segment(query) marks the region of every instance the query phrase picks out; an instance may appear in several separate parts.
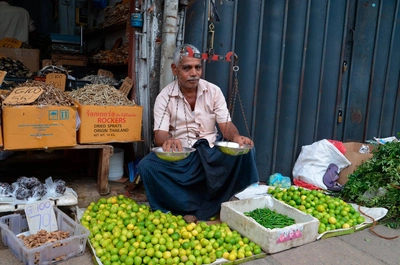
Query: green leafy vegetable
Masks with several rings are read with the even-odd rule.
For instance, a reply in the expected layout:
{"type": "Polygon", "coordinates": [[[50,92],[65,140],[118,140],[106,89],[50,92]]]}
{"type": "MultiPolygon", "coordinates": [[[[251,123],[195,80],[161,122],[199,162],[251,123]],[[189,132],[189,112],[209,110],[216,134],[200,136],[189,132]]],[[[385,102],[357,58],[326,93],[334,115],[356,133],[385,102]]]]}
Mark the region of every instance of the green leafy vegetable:
{"type": "Polygon", "coordinates": [[[400,142],[390,142],[383,145],[379,145],[372,151],[373,155],[371,159],[362,162],[353,173],[348,176],[348,181],[344,186],[343,190],[337,195],[345,201],[368,207],[383,207],[389,210],[387,215],[378,222],[392,228],[400,228],[400,142]]]}

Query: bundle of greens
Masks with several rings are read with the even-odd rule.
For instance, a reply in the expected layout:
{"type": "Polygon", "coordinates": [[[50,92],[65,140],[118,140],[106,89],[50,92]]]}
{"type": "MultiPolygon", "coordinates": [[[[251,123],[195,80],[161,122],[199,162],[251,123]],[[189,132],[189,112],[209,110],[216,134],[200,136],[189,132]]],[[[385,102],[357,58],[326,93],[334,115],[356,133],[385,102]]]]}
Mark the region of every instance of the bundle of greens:
{"type": "Polygon", "coordinates": [[[393,228],[400,228],[400,142],[390,142],[383,145],[379,145],[372,151],[373,155],[371,159],[362,162],[352,174],[348,176],[348,181],[339,195],[345,202],[351,202],[368,207],[383,207],[389,210],[387,215],[378,222],[383,225],[393,228]]]}

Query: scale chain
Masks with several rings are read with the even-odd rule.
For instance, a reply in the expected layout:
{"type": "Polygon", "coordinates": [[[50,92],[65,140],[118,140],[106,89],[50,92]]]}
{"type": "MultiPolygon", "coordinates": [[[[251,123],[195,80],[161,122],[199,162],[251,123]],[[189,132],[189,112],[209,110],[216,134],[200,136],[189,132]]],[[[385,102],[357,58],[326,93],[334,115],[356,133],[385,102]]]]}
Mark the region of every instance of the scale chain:
{"type": "Polygon", "coordinates": [[[238,96],[239,103],[240,105],[243,118],[245,125],[249,138],[251,138],[250,131],[248,126],[247,121],[244,110],[240,95],[238,89],[238,82],[237,73],[239,69],[239,67],[238,66],[234,66],[234,73],[235,77],[234,84],[237,96],[238,96]],[[237,70],[235,70],[235,67],[237,67],[237,70]]]}
{"type": "MultiPolygon", "coordinates": [[[[183,93],[182,95],[182,103],[184,111],[185,119],[187,134],[187,142],[189,147],[192,147],[192,141],[190,140],[189,133],[188,123],[187,116],[187,111],[185,105],[186,105],[185,103],[185,99],[183,95],[183,93]]],[[[177,110],[175,111],[178,111],[178,100],[177,103],[177,110]]],[[[180,93],[181,92],[179,88],[180,93]]],[[[176,129],[176,126],[175,127],[176,129]]]]}

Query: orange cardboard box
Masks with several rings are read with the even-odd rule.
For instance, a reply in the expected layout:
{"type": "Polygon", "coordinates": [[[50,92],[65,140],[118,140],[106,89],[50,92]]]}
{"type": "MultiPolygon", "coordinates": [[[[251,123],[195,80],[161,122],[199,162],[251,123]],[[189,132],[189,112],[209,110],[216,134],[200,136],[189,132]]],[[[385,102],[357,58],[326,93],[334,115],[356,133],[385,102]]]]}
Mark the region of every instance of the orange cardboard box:
{"type": "Polygon", "coordinates": [[[81,144],[93,144],[119,142],[128,142],[141,141],[142,119],[143,106],[104,106],[82,105],[77,102],[79,115],[81,122],[78,132],[78,142],[81,144]]]}
{"type": "Polygon", "coordinates": [[[3,141],[2,130],[1,122],[0,125],[0,147],[4,146],[3,145],[3,141]]]}
{"type": "Polygon", "coordinates": [[[56,147],[68,147],[76,145],[76,106],[46,106],[24,105],[18,106],[3,106],[2,113],[2,121],[4,146],[4,150],[46,149],[56,147]]]}
{"type": "MultiPolygon", "coordinates": [[[[3,140],[2,125],[1,112],[1,108],[0,110],[0,147],[4,146],[3,145],[3,140]]],[[[0,95],[5,95],[9,93],[9,90],[6,90],[0,89],[0,95]]],[[[0,74],[0,88],[2,84],[1,76],[1,72],[0,74]]],[[[1,102],[1,97],[0,100],[1,102]]]]}
{"type": "Polygon", "coordinates": [[[339,177],[338,182],[343,185],[344,184],[348,181],[348,175],[352,174],[356,169],[362,162],[372,158],[373,154],[371,153],[374,148],[374,146],[373,145],[355,142],[348,142],[342,144],[346,147],[346,151],[345,156],[351,163],[352,164],[345,168],[339,173],[339,177]],[[369,147],[369,153],[361,153],[359,152],[362,145],[365,145],[369,147]]]}

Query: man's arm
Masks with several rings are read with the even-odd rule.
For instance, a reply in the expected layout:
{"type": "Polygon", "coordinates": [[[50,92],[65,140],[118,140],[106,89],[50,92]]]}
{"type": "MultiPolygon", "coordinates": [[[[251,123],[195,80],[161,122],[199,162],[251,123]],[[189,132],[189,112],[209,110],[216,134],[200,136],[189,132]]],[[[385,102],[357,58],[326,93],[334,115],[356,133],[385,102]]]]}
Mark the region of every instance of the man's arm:
{"type": "Polygon", "coordinates": [[[154,131],[155,137],[155,145],[158,146],[162,146],[164,151],[170,151],[172,148],[172,151],[181,151],[183,150],[181,142],[182,141],[172,138],[168,131],[156,130],[154,131]]]}
{"type": "Polygon", "coordinates": [[[248,145],[254,145],[253,141],[250,138],[246,137],[240,135],[237,128],[233,123],[234,122],[229,121],[229,122],[218,123],[218,125],[223,135],[223,137],[229,141],[235,142],[242,146],[245,144],[248,145]]]}
{"type": "Polygon", "coordinates": [[[154,131],[155,141],[155,145],[158,146],[162,146],[164,142],[168,140],[171,136],[170,135],[167,131],[160,130],[156,130],[154,131]]]}

